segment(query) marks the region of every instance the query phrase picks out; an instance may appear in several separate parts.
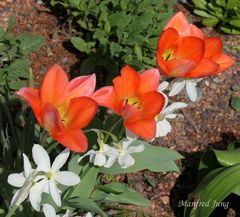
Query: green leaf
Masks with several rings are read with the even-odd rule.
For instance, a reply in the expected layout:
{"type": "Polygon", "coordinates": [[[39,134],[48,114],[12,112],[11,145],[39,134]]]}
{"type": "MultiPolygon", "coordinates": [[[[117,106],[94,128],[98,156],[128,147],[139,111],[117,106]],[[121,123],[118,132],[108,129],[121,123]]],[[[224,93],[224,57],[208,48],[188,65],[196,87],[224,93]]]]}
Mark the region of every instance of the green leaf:
{"type": "Polygon", "coordinates": [[[204,0],[193,0],[193,2],[196,8],[203,9],[207,9],[206,6],[207,2],[204,0]]]}
{"type": "Polygon", "coordinates": [[[129,189],[129,190],[124,192],[120,194],[112,194],[114,193],[107,194],[107,195],[104,200],[114,202],[120,203],[131,204],[139,206],[146,206],[146,207],[151,205],[151,202],[143,197],[137,192],[133,190],[129,189]]]}
{"type": "Polygon", "coordinates": [[[239,20],[235,19],[237,20],[230,20],[229,23],[233,26],[239,28],[240,31],[240,20],[238,19],[239,20]]]}
{"type": "Polygon", "coordinates": [[[95,46],[95,42],[86,42],[84,39],[76,37],[72,37],[71,40],[71,42],[75,48],[82,52],[89,54],[94,46],[95,46]]]}
{"type": "Polygon", "coordinates": [[[228,34],[240,34],[240,29],[232,27],[229,25],[224,25],[220,27],[220,30],[228,34]]]}
{"type": "Polygon", "coordinates": [[[80,174],[83,168],[83,167],[84,166],[79,163],[78,162],[79,157],[80,157],[79,155],[75,155],[75,156],[71,158],[68,164],[68,170],[75,173],[76,174],[80,174]]]}
{"type": "Polygon", "coordinates": [[[238,149],[230,150],[223,150],[225,151],[217,150],[213,150],[213,151],[215,154],[218,161],[221,165],[225,167],[234,165],[238,163],[240,163],[240,148],[236,148],[238,149]]]}
{"type": "Polygon", "coordinates": [[[216,0],[216,4],[220,6],[225,7],[226,5],[226,0],[216,0]]]}
{"type": "Polygon", "coordinates": [[[202,20],[203,25],[208,26],[212,26],[216,25],[219,21],[217,17],[208,17],[210,18],[206,18],[202,20]]]}
{"type": "Polygon", "coordinates": [[[231,99],[231,107],[235,110],[239,112],[240,110],[240,97],[236,96],[232,96],[231,99]]]}
{"type": "Polygon", "coordinates": [[[143,56],[142,51],[140,46],[136,45],[134,47],[135,52],[137,56],[137,59],[142,62],[142,58],[143,56]]]}
{"type": "Polygon", "coordinates": [[[100,191],[97,191],[97,195],[93,193],[93,197],[103,200],[108,201],[121,203],[130,204],[141,206],[150,206],[150,201],[141,196],[138,192],[134,190],[129,188],[123,184],[115,182],[114,182],[107,184],[98,186],[98,188],[100,191]],[[103,194],[101,191],[103,191],[107,194],[103,194]],[[100,198],[100,194],[101,192],[101,196],[100,198]]]}
{"type": "Polygon", "coordinates": [[[20,42],[20,48],[21,52],[23,55],[27,55],[32,52],[37,50],[44,44],[45,40],[46,39],[42,36],[34,36],[28,33],[23,33],[19,35],[15,38],[20,42]]]}
{"type": "Polygon", "coordinates": [[[107,168],[101,167],[99,172],[111,174],[116,174],[127,173],[136,172],[141,170],[148,169],[151,171],[155,172],[172,171],[179,171],[178,167],[176,165],[173,161],[179,159],[183,158],[178,152],[165,148],[153,146],[143,141],[138,140],[133,142],[132,145],[135,145],[144,144],[145,148],[143,152],[137,153],[133,153],[132,156],[135,160],[135,164],[125,169],[122,169],[118,163],[119,162],[115,162],[115,163],[111,168],[107,168]]]}
{"type": "Polygon", "coordinates": [[[193,207],[187,207],[185,208],[184,217],[188,217],[192,216],[197,217],[208,217],[213,212],[216,207],[214,207],[214,201],[222,202],[220,201],[222,201],[240,185],[239,181],[240,179],[240,174],[239,172],[240,168],[240,164],[236,164],[236,165],[228,167],[224,169],[219,169],[212,171],[209,175],[204,178],[195,191],[194,191],[189,199],[189,201],[193,201],[195,199],[193,198],[198,198],[199,202],[206,202],[204,203],[209,202],[209,206],[197,206],[197,207],[193,209],[193,207]]]}
{"type": "Polygon", "coordinates": [[[77,197],[80,195],[85,198],[89,198],[93,190],[96,183],[97,178],[98,174],[99,168],[96,167],[91,165],[91,166],[86,172],[86,173],[80,176],[81,180],[79,184],[75,187],[74,188],[73,192],[71,193],[71,197],[77,197]]]}
{"type": "Polygon", "coordinates": [[[239,0],[228,0],[226,8],[228,10],[232,9],[237,6],[239,5],[239,0]]]}
{"type": "Polygon", "coordinates": [[[20,77],[24,78],[28,78],[29,72],[30,61],[28,59],[22,58],[24,59],[19,59],[15,61],[15,62],[1,70],[2,71],[3,69],[6,73],[7,71],[8,79],[9,80],[14,80],[19,78],[20,77]]]}
{"type": "Polygon", "coordinates": [[[78,8],[80,4],[81,0],[69,0],[69,3],[73,6],[78,8]]]}
{"type": "Polygon", "coordinates": [[[121,183],[117,182],[111,182],[111,183],[99,186],[98,185],[98,189],[102,190],[109,193],[121,193],[125,192],[128,189],[127,186],[121,183]]]}
{"type": "Polygon", "coordinates": [[[203,10],[194,9],[194,13],[197,15],[208,18],[211,17],[213,16],[210,14],[208,14],[210,13],[203,10]]]}
{"type": "Polygon", "coordinates": [[[98,214],[102,216],[103,217],[108,217],[108,215],[93,201],[84,197],[82,197],[78,195],[76,198],[72,198],[64,202],[66,205],[71,207],[84,209],[84,210],[93,212],[98,214]]]}

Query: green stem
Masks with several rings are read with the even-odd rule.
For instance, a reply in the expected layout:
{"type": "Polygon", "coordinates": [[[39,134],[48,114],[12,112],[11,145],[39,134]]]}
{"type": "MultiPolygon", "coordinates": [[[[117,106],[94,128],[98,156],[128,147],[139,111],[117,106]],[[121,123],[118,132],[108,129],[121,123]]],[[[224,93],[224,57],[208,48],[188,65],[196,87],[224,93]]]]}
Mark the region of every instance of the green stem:
{"type": "Polygon", "coordinates": [[[20,206],[15,206],[11,207],[7,215],[5,216],[8,217],[12,217],[15,213],[15,212],[18,208],[20,206]]]}
{"type": "Polygon", "coordinates": [[[44,130],[42,136],[41,136],[39,144],[43,146],[45,145],[46,141],[47,138],[49,134],[48,131],[44,130]]]}
{"type": "MultiPolygon", "coordinates": [[[[109,133],[112,133],[113,131],[122,120],[121,117],[119,117],[109,130],[109,133]]],[[[108,133],[106,137],[105,136],[105,141],[104,142],[106,143],[108,139],[109,135],[108,133]]]]}

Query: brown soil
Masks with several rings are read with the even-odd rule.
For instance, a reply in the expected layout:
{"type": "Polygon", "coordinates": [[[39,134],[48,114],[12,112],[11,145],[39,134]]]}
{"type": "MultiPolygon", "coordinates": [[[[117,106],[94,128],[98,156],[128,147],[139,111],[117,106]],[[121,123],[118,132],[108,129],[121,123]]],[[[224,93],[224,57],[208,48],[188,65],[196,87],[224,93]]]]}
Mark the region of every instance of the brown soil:
{"type": "MultiPolygon", "coordinates": [[[[146,216],[161,217],[169,217],[173,216],[182,217],[182,207],[178,207],[179,201],[186,200],[188,195],[196,186],[196,182],[197,168],[201,154],[211,148],[225,149],[228,144],[234,140],[240,141],[240,113],[235,112],[229,105],[230,99],[232,93],[231,86],[235,84],[240,84],[240,67],[237,63],[236,65],[224,73],[218,75],[213,77],[204,79],[200,84],[201,98],[197,103],[190,103],[184,93],[171,99],[177,101],[188,102],[188,107],[183,112],[180,117],[172,122],[172,132],[165,137],[157,140],[154,144],[179,151],[185,158],[182,162],[182,174],[170,173],[155,174],[148,171],[130,174],[125,177],[119,177],[119,179],[127,178],[128,183],[148,199],[152,201],[152,207],[145,209],[146,216]],[[157,182],[154,187],[149,184],[147,179],[152,178],[157,182]]],[[[35,53],[31,55],[32,65],[32,69],[35,75],[35,84],[38,85],[42,77],[49,67],[56,63],[61,64],[66,71],[79,71],[76,66],[79,60],[79,55],[68,50],[72,48],[63,43],[69,35],[64,33],[57,17],[40,1],[27,0],[21,1],[8,0],[5,5],[0,6],[1,18],[0,25],[5,26],[10,15],[14,15],[17,18],[18,24],[14,29],[14,33],[25,32],[29,32],[45,36],[46,42],[44,46],[35,53]]],[[[240,43],[240,36],[221,35],[225,45],[225,51],[231,55],[236,57],[238,63],[240,59],[240,55],[230,47],[240,43]]],[[[202,28],[204,32],[210,35],[220,35],[211,28],[202,28]]],[[[235,213],[234,203],[231,208],[225,216],[237,216],[235,213]]],[[[188,13],[181,5],[178,8],[188,13]]],[[[191,15],[194,20],[199,21],[195,17],[191,15]]]]}

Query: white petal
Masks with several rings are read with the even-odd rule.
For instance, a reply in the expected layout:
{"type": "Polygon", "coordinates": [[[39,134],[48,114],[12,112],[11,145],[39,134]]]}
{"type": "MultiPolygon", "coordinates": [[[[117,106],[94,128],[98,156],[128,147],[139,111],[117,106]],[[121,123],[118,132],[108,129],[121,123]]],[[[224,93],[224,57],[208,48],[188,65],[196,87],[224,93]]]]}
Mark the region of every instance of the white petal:
{"type": "Polygon", "coordinates": [[[124,169],[130,166],[134,165],[135,161],[131,155],[127,153],[126,154],[120,155],[119,154],[118,161],[122,168],[124,168],[124,169]]]}
{"type": "Polygon", "coordinates": [[[37,144],[34,144],[33,148],[32,149],[32,153],[34,161],[37,165],[38,167],[37,169],[41,171],[43,171],[48,172],[50,169],[50,159],[46,150],[41,146],[37,144]]]}
{"type": "Polygon", "coordinates": [[[187,80],[186,87],[187,94],[192,102],[195,102],[197,98],[197,90],[195,85],[197,84],[192,83],[190,79],[188,82],[187,80]]]}
{"type": "Polygon", "coordinates": [[[80,180],[79,176],[72,172],[68,171],[61,171],[56,173],[54,178],[55,178],[56,181],[66,186],[70,186],[77,185],[80,181],[80,180]]]}
{"type": "Polygon", "coordinates": [[[181,80],[183,81],[178,81],[174,83],[171,90],[169,94],[169,96],[174,96],[181,92],[181,91],[184,87],[186,83],[185,80],[181,80]]]}
{"type": "Polygon", "coordinates": [[[8,180],[7,180],[9,184],[15,187],[22,187],[26,179],[23,174],[24,173],[13,173],[14,174],[10,174],[8,177],[8,180]]]}
{"type": "Polygon", "coordinates": [[[46,217],[56,217],[57,216],[56,213],[55,209],[49,204],[43,204],[43,212],[45,216],[46,217]]]}
{"type": "Polygon", "coordinates": [[[158,92],[162,92],[163,91],[168,87],[169,83],[170,82],[165,81],[162,81],[158,87],[158,92]]]}
{"type": "Polygon", "coordinates": [[[130,140],[135,140],[139,137],[138,136],[126,128],[125,131],[126,137],[130,140]]]}
{"type": "Polygon", "coordinates": [[[11,201],[10,206],[12,206],[10,207],[15,206],[18,195],[20,191],[21,190],[17,190],[14,194],[11,201]]]}
{"type": "Polygon", "coordinates": [[[27,156],[23,153],[24,167],[24,173],[25,177],[28,177],[33,170],[30,162],[27,156]]]}
{"type": "Polygon", "coordinates": [[[109,168],[114,164],[117,159],[118,155],[116,155],[112,157],[109,157],[105,165],[104,166],[105,168],[109,168]]]}
{"type": "Polygon", "coordinates": [[[56,184],[55,180],[50,180],[49,185],[50,195],[52,196],[53,200],[59,208],[61,205],[61,199],[59,191],[56,184]]]}
{"type": "Polygon", "coordinates": [[[51,170],[56,171],[60,169],[66,162],[68,158],[70,153],[69,149],[66,148],[65,150],[56,157],[52,165],[51,170]]]}
{"type": "Polygon", "coordinates": [[[166,108],[165,107],[164,114],[168,114],[172,113],[177,110],[183,108],[187,107],[187,104],[182,102],[175,102],[173,103],[166,108]]]}
{"type": "Polygon", "coordinates": [[[81,160],[87,156],[91,155],[96,152],[93,150],[89,150],[89,151],[80,157],[78,158],[78,162],[79,164],[81,160]]]}
{"type": "Polygon", "coordinates": [[[171,126],[169,122],[165,119],[161,120],[163,121],[159,121],[157,122],[156,137],[161,137],[166,136],[170,131],[171,133],[171,126]]]}
{"type": "Polygon", "coordinates": [[[89,212],[88,212],[85,217],[93,217],[91,213],[89,212]]]}
{"type": "Polygon", "coordinates": [[[104,150],[105,148],[104,153],[104,154],[109,157],[117,156],[119,153],[118,149],[115,147],[110,146],[106,144],[105,143],[104,150]]]}
{"type": "Polygon", "coordinates": [[[134,145],[132,145],[132,146],[128,148],[127,152],[130,153],[135,153],[144,151],[145,147],[143,144],[140,144],[136,146],[134,145]]]}
{"type": "Polygon", "coordinates": [[[40,208],[41,196],[43,192],[43,190],[47,184],[48,183],[46,179],[44,179],[42,180],[37,183],[30,189],[29,198],[30,202],[32,206],[36,211],[40,211],[40,208]]]}
{"type": "Polygon", "coordinates": [[[106,162],[106,156],[102,153],[98,152],[100,153],[98,153],[94,156],[94,160],[93,161],[94,165],[99,166],[103,166],[106,162]]]}
{"type": "Polygon", "coordinates": [[[168,114],[164,116],[166,117],[164,118],[169,119],[175,119],[177,116],[177,114],[168,114]]]}
{"type": "Polygon", "coordinates": [[[164,96],[165,102],[164,100],[164,105],[162,111],[164,111],[164,110],[167,106],[169,101],[168,96],[162,92],[160,93],[164,96]]]}
{"type": "Polygon", "coordinates": [[[127,149],[129,146],[133,141],[126,138],[124,138],[120,141],[119,142],[121,145],[122,143],[122,148],[123,150],[127,150],[127,149]]]}
{"type": "MultiPolygon", "coordinates": [[[[62,217],[69,217],[71,213],[71,212],[68,208],[66,212],[62,217]]],[[[76,217],[77,217],[77,216],[76,215],[76,217]]]]}

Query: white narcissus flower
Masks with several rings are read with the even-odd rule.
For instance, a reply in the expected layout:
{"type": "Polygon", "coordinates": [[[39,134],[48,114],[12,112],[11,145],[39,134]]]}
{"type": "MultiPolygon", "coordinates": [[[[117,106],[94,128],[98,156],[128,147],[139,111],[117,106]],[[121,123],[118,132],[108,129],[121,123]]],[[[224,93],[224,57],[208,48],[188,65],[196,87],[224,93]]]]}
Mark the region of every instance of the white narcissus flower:
{"type": "Polygon", "coordinates": [[[80,162],[84,157],[89,156],[90,156],[90,162],[97,166],[102,166],[108,168],[109,168],[113,165],[116,160],[118,155],[118,151],[117,149],[106,144],[99,138],[97,139],[99,146],[99,150],[91,150],[79,158],[78,162],[80,162]]]}
{"type": "Polygon", "coordinates": [[[20,189],[16,191],[11,201],[11,206],[18,205],[20,205],[28,196],[29,192],[31,189],[33,182],[33,180],[32,180],[34,176],[35,170],[33,170],[30,162],[28,158],[25,154],[23,154],[24,166],[23,164],[24,170],[24,171],[20,173],[14,173],[9,175],[7,180],[9,184],[15,187],[19,187],[20,189]]]}
{"type": "Polygon", "coordinates": [[[161,137],[166,136],[170,131],[171,133],[171,126],[168,120],[166,119],[172,119],[176,118],[177,115],[173,113],[177,110],[180,109],[187,107],[187,104],[185,103],[179,102],[175,102],[168,106],[168,102],[169,102],[167,95],[165,95],[162,91],[166,89],[167,88],[169,83],[165,81],[164,81],[159,85],[158,90],[161,94],[162,93],[165,99],[165,102],[162,110],[159,115],[157,115],[155,119],[156,119],[157,125],[156,129],[156,133],[155,137],[161,137]]]}
{"type": "Polygon", "coordinates": [[[200,78],[196,79],[177,79],[175,83],[173,85],[171,90],[169,94],[169,96],[174,96],[181,92],[184,88],[186,85],[186,91],[189,98],[192,102],[195,102],[197,99],[197,88],[196,88],[198,81],[199,83],[202,79],[203,78],[200,78]]]}
{"type": "Polygon", "coordinates": [[[40,210],[41,196],[43,192],[50,194],[57,206],[61,206],[61,202],[60,191],[57,186],[58,182],[59,183],[66,186],[72,186],[78,184],[80,180],[79,176],[72,172],[68,171],[59,171],[66,162],[69,156],[70,152],[68,149],[66,149],[56,157],[51,167],[50,160],[47,152],[41,145],[35,144],[32,149],[32,153],[34,161],[38,167],[37,166],[37,171],[43,171],[45,175],[37,176],[37,181],[30,191],[29,197],[32,207],[38,211],[40,210]]]}
{"type": "Polygon", "coordinates": [[[67,210],[65,214],[61,215],[57,215],[55,210],[54,207],[53,207],[49,204],[43,204],[43,212],[45,216],[46,217],[70,217],[71,212],[70,211],[69,209],[67,210]]]}
{"type": "Polygon", "coordinates": [[[125,168],[124,169],[133,165],[134,165],[135,161],[135,159],[130,155],[133,153],[141,152],[144,151],[145,147],[143,144],[136,145],[132,145],[131,147],[132,140],[130,140],[126,138],[124,138],[117,144],[114,145],[118,148],[119,153],[118,158],[118,163],[120,164],[121,168],[125,168]]]}
{"type": "Polygon", "coordinates": [[[181,109],[187,107],[187,104],[182,102],[175,102],[168,106],[167,107],[166,103],[160,114],[156,116],[157,125],[156,132],[156,136],[154,137],[161,137],[166,136],[170,131],[171,133],[171,128],[172,128],[168,120],[166,119],[172,119],[176,118],[177,114],[174,114],[175,111],[179,109],[181,109]]]}

